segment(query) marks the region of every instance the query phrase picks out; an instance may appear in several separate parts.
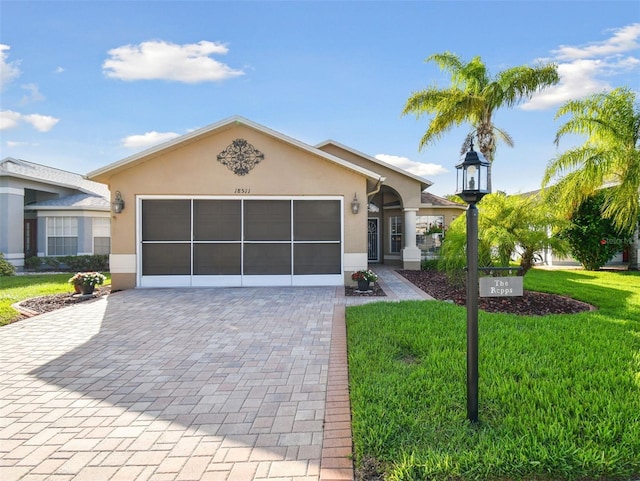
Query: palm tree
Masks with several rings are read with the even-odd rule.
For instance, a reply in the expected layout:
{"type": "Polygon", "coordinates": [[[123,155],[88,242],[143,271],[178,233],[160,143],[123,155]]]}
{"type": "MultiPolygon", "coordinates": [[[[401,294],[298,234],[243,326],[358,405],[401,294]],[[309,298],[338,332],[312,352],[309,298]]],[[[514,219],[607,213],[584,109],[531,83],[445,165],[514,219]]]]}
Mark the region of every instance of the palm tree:
{"type": "Polygon", "coordinates": [[[603,187],[610,186],[604,190],[605,201],[602,210],[602,216],[611,219],[622,234],[634,233],[630,252],[629,269],[638,269],[638,231],[640,216],[640,107],[636,101],[635,93],[624,86],[606,93],[599,93],[583,99],[567,102],[557,111],[556,118],[566,115],[573,116],[557,130],[555,142],[558,146],[561,137],[567,134],[587,135],[587,140],[583,145],[563,152],[548,164],[543,180],[543,188],[557,181],[548,191],[554,203],[564,209],[567,216],[571,216],[585,200],[603,187]]]}
{"type": "Polygon", "coordinates": [[[556,64],[548,64],[535,67],[524,66],[514,67],[500,72],[494,77],[490,76],[486,67],[479,56],[475,57],[468,63],[464,63],[459,56],[449,52],[431,55],[425,60],[437,63],[440,69],[451,74],[451,87],[441,89],[435,86],[413,93],[407,101],[402,115],[413,113],[419,118],[424,114],[433,115],[428,127],[419,144],[420,149],[437,140],[454,127],[464,123],[470,123],[473,129],[467,136],[461,148],[461,154],[469,149],[473,136],[477,136],[477,148],[490,163],[494,161],[497,140],[501,140],[509,146],[513,146],[513,140],[507,132],[496,127],[493,122],[494,111],[502,107],[511,107],[532,96],[536,92],[559,82],[556,64]]]}

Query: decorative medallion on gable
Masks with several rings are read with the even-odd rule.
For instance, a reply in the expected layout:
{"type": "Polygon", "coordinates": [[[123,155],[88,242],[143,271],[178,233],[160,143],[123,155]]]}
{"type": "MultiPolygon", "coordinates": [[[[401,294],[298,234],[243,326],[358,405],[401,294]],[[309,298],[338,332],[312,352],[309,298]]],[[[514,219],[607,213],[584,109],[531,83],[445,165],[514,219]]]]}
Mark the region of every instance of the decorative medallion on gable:
{"type": "Polygon", "coordinates": [[[264,159],[264,154],[258,150],[251,144],[245,140],[240,138],[235,140],[221,152],[217,156],[217,160],[237,175],[242,176],[246,175],[259,163],[264,159]]]}

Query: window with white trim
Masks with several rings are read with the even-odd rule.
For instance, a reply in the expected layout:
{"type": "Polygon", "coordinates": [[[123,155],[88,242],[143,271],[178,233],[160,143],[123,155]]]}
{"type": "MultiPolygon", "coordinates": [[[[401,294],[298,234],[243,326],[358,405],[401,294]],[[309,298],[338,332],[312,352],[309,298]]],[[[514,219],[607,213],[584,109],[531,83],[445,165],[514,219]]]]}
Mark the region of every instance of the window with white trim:
{"type": "Polygon", "coordinates": [[[78,247],[78,219],[75,217],[47,217],[47,256],[56,256],[77,255],[78,247]]]}
{"type": "Polygon", "coordinates": [[[391,216],[390,219],[390,253],[400,253],[402,249],[403,226],[402,225],[402,216],[391,216]]]}
{"type": "Polygon", "coordinates": [[[92,219],[93,245],[93,254],[98,255],[108,255],[110,252],[110,218],[97,217],[92,219]]]}

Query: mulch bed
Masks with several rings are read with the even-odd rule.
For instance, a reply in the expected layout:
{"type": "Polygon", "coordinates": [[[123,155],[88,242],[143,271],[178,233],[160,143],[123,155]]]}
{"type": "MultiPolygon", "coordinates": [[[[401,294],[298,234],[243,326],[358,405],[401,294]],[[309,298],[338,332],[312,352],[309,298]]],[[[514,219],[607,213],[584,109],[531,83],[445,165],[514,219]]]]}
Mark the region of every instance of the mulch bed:
{"type": "Polygon", "coordinates": [[[32,316],[27,312],[32,310],[35,315],[50,312],[61,308],[66,307],[97,298],[108,295],[111,291],[111,286],[96,286],[92,296],[79,296],[72,292],[38,297],[28,299],[21,302],[19,308],[26,308],[27,311],[21,311],[22,318],[27,318],[32,316]]]}
{"type": "MultiPolygon", "coordinates": [[[[557,295],[529,291],[524,291],[523,297],[483,297],[478,300],[479,309],[489,312],[497,312],[524,315],[533,315],[540,316],[552,314],[570,314],[594,310],[593,306],[573,299],[557,295]]],[[[436,299],[445,301],[449,300],[460,306],[466,306],[466,288],[462,286],[454,286],[450,285],[445,274],[437,271],[426,271],[398,270],[397,272],[421,289],[436,299]]]]}
{"type": "MultiPolygon", "coordinates": [[[[594,306],[572,299],[557,295],[529,291],[524,291],[523,297],[495,297],[479,298],[478,308],[488,312],[497,312],[526,315],[570,314],[594,310],[594,306]]],[[[454,286],[450,285],[444,273],[433,271],[398,270],[397,272],[421,289],[436,299],[446,301],[451,301],[463,307],[466,303],[466,290],[464,286],[454,286]]],[[[97,286],[93,296],[77,296],[72,293],[66,293],[27,299],[19,306],[34,312],[32,315],[44,313],[108,295],[111,291],[111,286],[97,286]]],[[[376,281],[368,292],[360,292],[354,287],[345,287],[345,296],[380,297],[387,297],[384,291],[376,281]]],[[[31,315],[23,313],[22,319],[31,315]]]]}

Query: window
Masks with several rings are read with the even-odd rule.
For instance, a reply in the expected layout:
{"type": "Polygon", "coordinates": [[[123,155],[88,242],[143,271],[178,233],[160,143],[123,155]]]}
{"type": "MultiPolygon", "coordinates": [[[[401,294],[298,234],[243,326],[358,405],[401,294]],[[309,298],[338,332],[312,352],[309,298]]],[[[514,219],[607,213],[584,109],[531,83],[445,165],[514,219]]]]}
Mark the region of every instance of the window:
{"type": "Polygon", "coordinates": [[[78,219],[75,217],[49,217],[47,220],[47,256],[54,256],[77,255],[78,243],[78,219]]]}
{"type": "Polygon", "coordinates": [[[100,255],[108,255],[110,252],[110,218],[93,218],[93,254],[100,255]]]}
{"type": "Polygon", "coordinates": [[[391,216],[390,219],[390,253],[400,253],[402,249],[402,216],[391,216]]]}

